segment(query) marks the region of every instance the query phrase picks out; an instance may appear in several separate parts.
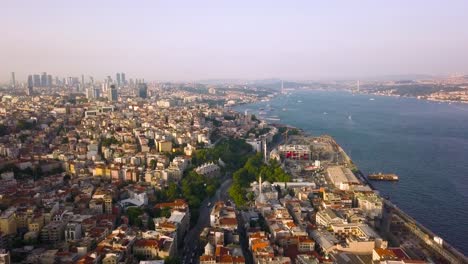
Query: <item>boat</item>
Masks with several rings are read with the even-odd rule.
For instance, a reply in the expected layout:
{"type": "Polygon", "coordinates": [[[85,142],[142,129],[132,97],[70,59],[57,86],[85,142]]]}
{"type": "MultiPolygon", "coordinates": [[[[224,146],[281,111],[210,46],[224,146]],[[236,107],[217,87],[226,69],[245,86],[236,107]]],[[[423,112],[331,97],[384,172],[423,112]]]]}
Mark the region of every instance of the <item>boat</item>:
{"type": "Polygon", "coordinates": [[[368,175],[368,179],[372,180],[387,181],[398,181],[399,179],[399,178],[396,174],[390,173],[382,173],[380,172],[376,174],[370,174],[368,175]]]}
{"type": "Polygon", "coordinates": [[[287,109],[285,108],[283,108],[282,111],[287,111],[287,109]]]}
{"type": "Polygon", "coordinates": [[[299,100],[296,102],[301,103],[302,103],[302,100],[299,100]]]}
{"type": "Polygon", "coordinates": [[[350,114],[348,117],[349,120],[352,120],[352,116],[350,114]]]}
{"type": "Polygon", "coordinates": [[[372,101],[376,100],[373,98],[368,99],[371,101],[372,101]]]}
{"type": "Polygon", "coordinates": [[[329,114],[327,112],[323,112],[324,116],[325,115],[329,114]]]}

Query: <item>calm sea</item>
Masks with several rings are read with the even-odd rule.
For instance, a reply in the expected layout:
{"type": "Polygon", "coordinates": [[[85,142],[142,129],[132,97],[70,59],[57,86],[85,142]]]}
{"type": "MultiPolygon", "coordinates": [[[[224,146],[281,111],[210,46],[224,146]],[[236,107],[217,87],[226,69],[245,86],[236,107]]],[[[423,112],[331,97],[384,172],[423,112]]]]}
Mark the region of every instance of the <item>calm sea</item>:
{"type": "Polygon", "coordinates": [[[303,91],[295,92],[288,96],[281,95],[270,101],[235,107],[239,112],[247,109],[256,114],[264,107],[265,115],[281,121],[273,121],[298,127],[313,135],[327,134],[334,137],[364,173],[380,172],[397,173],[400,177],[399,183],[377,182],[373,185],[384,195],[389,196],[392,201],[410,215],[464,253],[468,255],[468,105],[431,102],[409,98],[386,97],[366,95],[354,95],[344,92],[303,91]]]}

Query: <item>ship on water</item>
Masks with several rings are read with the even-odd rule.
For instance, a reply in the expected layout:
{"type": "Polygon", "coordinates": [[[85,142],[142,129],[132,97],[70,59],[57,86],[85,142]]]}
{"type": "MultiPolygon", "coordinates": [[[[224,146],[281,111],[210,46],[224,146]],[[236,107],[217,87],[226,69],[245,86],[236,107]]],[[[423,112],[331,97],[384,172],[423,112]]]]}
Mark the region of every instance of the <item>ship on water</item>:
{"type": "Polygon", "coordinates": [[[378,172],[380,173],[375,174],[377,173],[370,174],[368,175],[368,179],[372,180],[385,181],[399,181],[399,177],[395,174],[391,173],[384,173],[378,172]]]}

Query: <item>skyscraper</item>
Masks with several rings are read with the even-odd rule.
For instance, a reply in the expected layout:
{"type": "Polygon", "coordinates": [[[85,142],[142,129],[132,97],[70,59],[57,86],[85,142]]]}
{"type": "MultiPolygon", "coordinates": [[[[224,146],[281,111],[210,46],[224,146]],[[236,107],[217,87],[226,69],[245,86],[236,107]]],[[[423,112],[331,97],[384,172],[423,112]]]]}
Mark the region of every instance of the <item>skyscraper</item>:
{"type": "Polygon", "coordinates": [[[33,86],[36,87],[40,87],[41,85],[41,79],[40,75],[36,74],[34,74],[33,77],[33,86]]]}
{"type": "Polygon", "coordinates": [[[120,73],[117,73],[116,76],[116,81],[118,86],[122,85],[121,84],[121,77],[120,73]]]}
{"type": "Polygon", "coordinates": [[[141,98],[147,98],[148,94],[148,90],[147,85],[146,83],[139,83],[138,86],[138,96],[141,98]]]}
{"type": "Polygon", "coordinates": [[[43,72],[41,76],[41,82],[40,87],[46,87],[48,86],[47,81],[47,73],[45,72],[43,72]]]}
{"type": "Polygon", "coordinates": [[[94,88],[94,92],[93,97],[96,98],[100,98],[101,90],[100,88],[94,88]]]}
{"type": "Polygon", "coordinates": [[[13,71],[11,74],[11,84],[12,88],[16,88],[16,85],[15,74],[13,71]]]}
{"type": "Polygon", "coordinates": [[[108,99],[109,101],[113,101],[114,102],[118,100],[118,93],[117,89],[115,85],[111,85],[109,90],[108,91],[108,99]]]}
{"type": "Polygon", "coordinates": [[[89,99],[93,98],[94,92],[94,87],[92,86],[88,86],[86,89],[86,98],[89,99]]]}
{"type": "Polygon", "coordinates": [[[52,79],[52,75],[47,75],[47,81],[48,87],[52,87],[52,83],[53,83],[52,79]]]}
{"type": "Polygon", "coordinates": [[[125,73],[121,73],[121,79],[122,85],[126,85],[126,82],[125,73]]]}
{"type": "Polygon", "coordinates": [[[33,81],[33,77],[34,76],[30,75],[28,77],[28,82],[27,89],[26,93],[29,95],[32,95],[33,93],[33,85],[34,85],[33,81]]]}

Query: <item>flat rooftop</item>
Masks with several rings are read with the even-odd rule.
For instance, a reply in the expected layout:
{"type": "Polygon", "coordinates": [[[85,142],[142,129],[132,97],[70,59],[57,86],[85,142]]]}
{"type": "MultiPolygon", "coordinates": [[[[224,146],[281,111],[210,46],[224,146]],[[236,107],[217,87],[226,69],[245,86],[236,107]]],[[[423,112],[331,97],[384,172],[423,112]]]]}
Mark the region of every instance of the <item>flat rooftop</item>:
{"type": "Polygon", "coordinates": [[[349,168],[347,168],[340,166],[332,166],[328,168],[327,169],[327,173],[329,177],[333,184],[338,185],[342,183],[359,184],[360,182],[349,168]]]}

